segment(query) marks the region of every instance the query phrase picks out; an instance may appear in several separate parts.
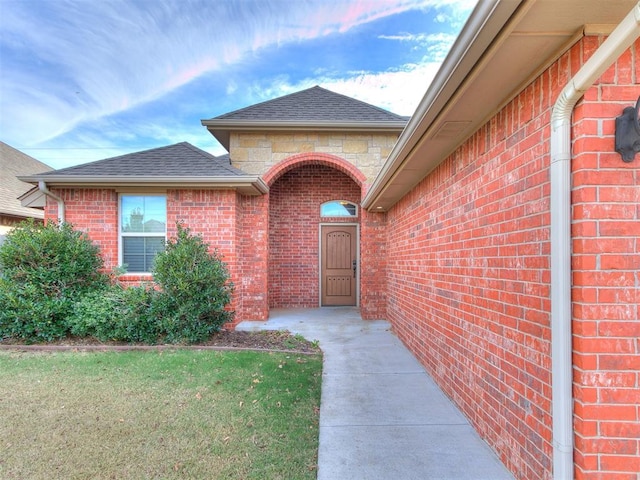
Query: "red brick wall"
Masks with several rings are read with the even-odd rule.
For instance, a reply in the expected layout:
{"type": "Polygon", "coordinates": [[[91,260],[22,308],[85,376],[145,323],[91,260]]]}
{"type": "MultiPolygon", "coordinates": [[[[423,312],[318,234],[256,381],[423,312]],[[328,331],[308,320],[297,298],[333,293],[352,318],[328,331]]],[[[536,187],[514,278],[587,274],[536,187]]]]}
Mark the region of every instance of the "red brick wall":
{"type": "Polygon", "coordinates": [[[332,200],[345,200],[360,204],[360,188],[349,176],[328,166],[309,164],[287,171],[271,185],[269,197],[269,306],[273,308],[290,308],[295,307],[314,308],[319,306],[319,222],[344,222],[355,223],[359,220],[347,219],[320,219],[320,204],[332,200]]]}
{"type": "MultiPolygon", "coordinates": [[[[549,216],[549,122],[551,109],[562,87],[597,46],[598,39],[588,38],[580,42],[469,139],[388,213],[387,314],[399,334],[518,479],[551,479],[551,406],[549,216]]],[[[639,160],[625,166],[613,152],[613,118],[638,97],[638,66],[629,69],[629,60],[637,61],[638,47],[603,78],[603,82],[628,86],[602,85],[589,91],[576,110],[574,178],[574,308],[576,468],[579,478],[607,478],[637,478],[639,452],[639,394],[638,251],[639,160]]]]}
{"type": "MultiPolygon", "coordinates": [[[[194,233],[202,235],[204,240],[209,243],[212,249],[217,249],[228,266],[234,283],[239,276],[239,268],[236,249],[236,192],[229,190],[170,190],[166,192],[167,198],[167,237],[175,236],[176,224],[179,220],[194,233]]],[[[105,263],[106,270],[111,270],[118,265],[118,193],[112,189],[54,189],[55,193],[63,198],[65,204],[66,220],[76,228],[86,232],[94,243],[99,246],[105,263]]],[[[124,283],[135,284],[150,277],[143,275],[125,275],[119,278],[124,283]]],[[[52,219],[57,218],[57,204],[49,199],[45,217],[52,219]]],[[[237,301],[234,296],[234,309],[237,301]]]]}
{"type": "MultiPolygon", "coordinates": [[[[104,260],[106,269],[110,270],[118,266],[118,196],[114,189],[52,189],[54,193],[61,197],[64,201],[65,207],[65,220],[79,230],[86,232],[91,240],[99,246],[104,260]]],[[[53,220],[57,220],[57,203],[48,198],[44,218],[53,220]]]]}
{"type": "MultiPolygon", "coordinates": [[[[589,90],[574,112],[573,207],[573,305],[576,454],[576,479],[610,478],[637,480],[640,467],[640,155],[631,163],[624,163],[614,149],[615,119],[625,107],[635,105],[640,95],[640,42],[636,42],[635,48],[625,53],[617,63],[604,74],[596,87],[589,90]]],[[[599,46],[599,38],[589,38],[584,41],[583,54],[587,58],[599,46]]]]}
{"type": "Polygon", "coordinates": [[[261,196],[239,196],[237,231],[238,247],[238,259],[240,266],[240,274],[236,281],[236,291],[239,302],[236,313],[236,320],[266,320],[268,316],[268,302],[269,290],[268,286],[269,230],[268,212],[269,206],[269,195],[261,196]]]}
{"type": "MultiPolygon", "coordinates": [[[[175,236],[177,221],[188,227],[192,233],[201,235],[204,241],[209,244],[211,252],[216,249],[222,260],[227,264],[232,282],[237,285],[240,277],[240,266],[237,254],[238,249],[236,240],[237,230],[237,214],[236,193],[232,190],[168,190],[167,195],[167,234],[169,238],[175,236]]],[[[239,311],[239,295],[235,292],[230,308],[235,311],[239,311]]],[[[238,322],[237,317],[233,322],[238,322]]]]}
{"type": "Polygon", "coordinates": [[[386,268],[387,248],[386,213],[373,213],[366,211],[361,211],[360,245],[360,313],[364,320],[387,319],[386,304],[387,300],[386,279],[387,273],[386,268]]]}
{"type": "MultiPolygon", "coordinates": [[[[321,220],[319,213],[321,203],[331,200],[345,199],[356,203],[360,202],[360,188],[348,175],[328,166],[305,164],[286,173],[272,185],[271,194],[257,197],[241,196],[230,190],[167,190],[167,228],[169,237],[175,236],[176,222],[181,222],[217,250],[228,265],[235,288],[235,293],[232,307],[236,312],[235,323],[244,320],[263,320],[268,318],[268,307],[318,307],[318,225],[321,220]]],[[[89,234],[90,238],[100,247],[108,271],[118,266],[118,193],[111,189],[59,189],[55,191],[65,200],[67,221],[89,234]]],[[[371,299],[371,306],[367,310],[372,318],[382,318],[384,296],[379,293],[383,268],[381,262],[367,268],[368,274],[363,274],[366,296],[371,299]]],[[[380,222],[371,219],[367,251],[382,252],[384,235],[380,222]]],[[[126,284],[136,284],[150,277],[142,275],[124,275],[119,279],[126,284]]],[[[56,218],[57,210],[54,202],[47,209],[47,218],[56,218]]],[[[358,219],[326,218],[323,222],[358,222],[358,219]]],[[[367,214],[367,218],[378,219],[381,215],[367,214]]]]}

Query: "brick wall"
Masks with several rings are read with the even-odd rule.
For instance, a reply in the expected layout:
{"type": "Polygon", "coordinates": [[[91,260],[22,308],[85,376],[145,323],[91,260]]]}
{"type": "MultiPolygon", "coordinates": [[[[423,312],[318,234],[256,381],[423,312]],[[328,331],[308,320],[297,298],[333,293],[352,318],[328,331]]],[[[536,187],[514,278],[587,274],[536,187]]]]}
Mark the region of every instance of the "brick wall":
{"type": "Polygon", "coordinates": [[[387,319],[386,309],[387,295],[386,279],[387,273],[386,265],[387,261],[387,226],[385,213],[374,213],[366,211],[361,211],[360,230],[360,311],[363,320],[387,319]]]}
{"type": "MultiPolygon", "coordinates": [[[[228,265],[235,288],[232,307],[236,312],[235,323],[244,320],[267,320],[269,307],[317,307],[319,299],[318,240],[321,203],[331,200],[344,199],[359,204],[361,193],[360,187],[350,176],[333,167],[303,160],[299,165],[289,165],[290,170],[277,179],[271,189],[271,194],[256,197],[240,195],[230,190],[167,190],[167,237],[175,236],[177,222],[181,222],[217,250],[228,265]]],[[[100,248],[108,271],[118,266],[118,193],[112,189],[56,189],[56,193],[65,200],[67,221],[84,231],[100,248]]],[[[370,310],[375,318],[381,318],[383,297],[379,292],[381,266],[373,265],[363,277],[367,297],[372,299],[370,310]]],[[[380,253],[383,234],[379,224],[371,220],[371,238],[366,241],[380,253]]],[[[127,285],[149,280],[149,275],[125,274],[119,280],[127,285]]],[[[48,202],[47,218],[55,218],[57,214],[56,203],[48,202]]],[[[322,222],[344,222],[357,223],[360,219],[326,218],[322,222]]],[[[376,214],[365,214],[373,219],[376,214]]]]}
{"type": "Polygon", "coordinates": [[[320,220],[320,204],[332,200],[345,200],[359,204],[361,195],[360,188],[349,176],[328,166],[307,164],[286,172],[271,185],[269,197],[269,304],[271,308],[295,307],[314,308],[319,306],[319,225],[321,221],[326,223],[341,222],[358,223],[357,219],[328,218],[320,220]]]}
{"type": "Polygon", "coordinates": [[[238,205],[239,218],[237,223],[238,259],[240,266],[239,277],[235,280],[236,294],[239,302],[236,312],[236,320],[266,320],[268,316],[268,304],[269,290],[268,286],[269,230],[269,195],[261,196],[239,196],[238,205]]]}
{"type": "MultiPolygon", "coordinates": [[[[573,305],[576,455],[576,479],[639,479],[640,468],[640,155],[631,163],[624,163],[614,149],[615,119],[625,107],[635,105],[640,95],[640,40],[633,49],[624,53],[620,60],[602,76],[596,87],[589,90],[574,112],[573,207],[573,305]]],[[[585,39],[582,49],[574,53],[588,58],[598,46],[601,39],[593,37],[585,39]]]]}
{"type": "Polygon", "coordinates": [[[167,233],[170,238],[175,235],[176,223],[181,222],[193,232],[202,235],[204,241],[210,244],[211,249],[217,249],[232,272],[237,273],[238,266],[236,238],[237,219],[236,204],[236,193],[232,190],[168,190],[167,195],[167,233]]]}
{"type": "MultiPolygon", "coordinates": [[[[405,197],[387,214],[387,314],[400,336],[518,479],[551,479],[551,415],[549,187],[549,123],[551,108],[565,82],[576,72],[602,39],[588,38],[577,44],[488,122],[405,197]]],[[[638,250],[639,160],[625,166],[613,152],[613,118],[640,95],[636,48],[603,77],[603,84],[590,90],[576,109],[574,139],[574,321],[576,472],[579,478],[637,478],[639,453],[639,395],[638,250]]]]}
{"type": "MultiPolygon", "coordinates": [[[[240,267],[237,259],[236,242],[236,192],[229,190],[168,190],[166,194],[167,200],[167,237],[175,236],[177,222],[181,222],[194,233],[202,235],[204,240],[210,244],[212,250],[217,249],[228,266],[234,283],[240,275],[240,267]]],[[[62,198],[65,204],[66,220],[76,228],[87,233],[90,239],[99,246],[105,265],[105,269],[109,271],[118,266],[118,193],[113,189],[55,189],[54,192],[62,198]]],[[[135,275],[127,274],[119,278],[124,284],[136,284],[150,279],[148,275],[135,275]]],[[[49,199],[45,212],[46,218],[57,219],[57,204],[49,199]]],[[[237,300],[234,296],[234,309],[237,300]]]]}
{"type": "MultiPolygon", "coordinates": [[[[79,230],[86,232],[91,240],[99,246],[103,257],[106,269],[110,270],[118,266],[118,200],[117,193],[112,189],[52,189],[52,191],[63,199],[65,206],[65,220],[79,230]]],[[[45,213],[45,219],[57,219],[57,203],[48,198],[45,213]]]]}

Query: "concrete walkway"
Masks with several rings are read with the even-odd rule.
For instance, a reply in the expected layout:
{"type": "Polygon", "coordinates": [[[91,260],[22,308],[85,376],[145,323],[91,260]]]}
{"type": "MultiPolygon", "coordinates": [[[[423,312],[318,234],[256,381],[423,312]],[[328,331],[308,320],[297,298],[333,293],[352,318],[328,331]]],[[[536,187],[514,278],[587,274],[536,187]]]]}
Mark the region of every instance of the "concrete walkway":
{"type": "Polygon", "coordinates": [[[513,478],[486,444],[482,441],[466,419],[440,390],[418,362],[390,330],[390,324],[385,321],[363,321],[357,309],[349,306],[317,309],[271,310],[269,322],[243,322],[237,326],[239,330],[288,330],[302,335],[309,340],[318,340],[324,353],[324,359],[319,438],[318,480],[496,480],[513,478]]]}

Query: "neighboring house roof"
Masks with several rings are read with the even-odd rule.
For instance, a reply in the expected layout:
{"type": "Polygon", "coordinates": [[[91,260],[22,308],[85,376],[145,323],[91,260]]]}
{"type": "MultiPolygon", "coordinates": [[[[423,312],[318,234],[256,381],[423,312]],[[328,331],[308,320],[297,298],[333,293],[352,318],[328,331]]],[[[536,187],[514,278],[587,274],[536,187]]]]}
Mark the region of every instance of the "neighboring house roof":
{"type": "Polygon", "coordinates": [[[3,142],[0,142],[0,214],[18,217],[43,219],[44,215],[43,210],[22,206],[18,198],[27,192],[32,189],[32,185],[19,180],[18,176],[28,175],[47,171],[51,170],[51,167],[20,151],[10,146],[3,142]]]}
{"type": "Polygon", "coordinates": [[[618,0],[605,2],[601,0],[494,0],[478,3],[385,164],[362,202],[363,208],[384,211],[389,209],[478,129],[554,62],[584,35],[597,34],[608,35],[636,4],[638,0],[618,0]]]}
{"type": "Polygon", "coordinates": [[[311,88],[267,101],[209,119],[200,121],[225,148],[229,150],[229,135],[231,131],[292,130],[297,131],[308,130],[387,131],[400,132],[406,125],[409,117],[401,116],[361,101],[316,86],[311,88]]]}
{"type": "Polygon", "coordinates": [[[149,186],[193,186],[227,188],[235,188],[243,193],[250,194],[266,193],[267,188],[259,177],[247,174],[229,164],[228,156],[216,157],[186,142],[133,153],[30,176],[21,177],[22,180],[33,183],[43,181],[50,185],[67,186],[75,185],[92,186],[140,185],[149,186]]]}

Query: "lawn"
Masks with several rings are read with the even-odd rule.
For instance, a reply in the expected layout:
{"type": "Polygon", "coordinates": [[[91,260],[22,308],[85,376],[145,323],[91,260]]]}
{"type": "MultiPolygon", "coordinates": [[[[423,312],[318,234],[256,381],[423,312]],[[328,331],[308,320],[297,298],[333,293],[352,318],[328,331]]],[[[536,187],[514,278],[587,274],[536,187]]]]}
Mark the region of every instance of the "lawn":
{"type": "Polygon", "coordinates": [[[237,351],[185,350],[176,349],[159,351],[30,353],[0,350],[0,478],[7,479],[112,479],[184,478],[207,479],[315,479],[318,442],[318,427],[322,360],[320,355],[237,351]]]}

